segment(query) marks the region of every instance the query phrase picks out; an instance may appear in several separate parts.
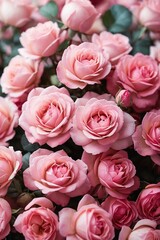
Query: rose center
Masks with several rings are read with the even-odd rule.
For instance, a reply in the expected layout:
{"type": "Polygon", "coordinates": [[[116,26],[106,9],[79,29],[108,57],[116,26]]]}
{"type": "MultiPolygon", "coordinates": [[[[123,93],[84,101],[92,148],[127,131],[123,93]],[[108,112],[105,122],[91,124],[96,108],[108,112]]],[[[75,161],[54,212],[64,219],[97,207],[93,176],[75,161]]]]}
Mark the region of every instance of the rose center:
{"type": "Polygon", "coordinates": [[[104,221],[101,216],[96,216],[96,217],[92,219],[92,224],[91,222],[92,228],[92,233],[96,235],[102,235],[102,234],[104,231],[104,221]]]}
{"type": "Polygon", "coordinates": [[[54,174],[57,178],[60,178],[66,176],[66,175],[68,171],[68,170],[67,166],[63,163],[59,165],[57,164],[53,166],[52,165],[52,170],[54,174]]]}

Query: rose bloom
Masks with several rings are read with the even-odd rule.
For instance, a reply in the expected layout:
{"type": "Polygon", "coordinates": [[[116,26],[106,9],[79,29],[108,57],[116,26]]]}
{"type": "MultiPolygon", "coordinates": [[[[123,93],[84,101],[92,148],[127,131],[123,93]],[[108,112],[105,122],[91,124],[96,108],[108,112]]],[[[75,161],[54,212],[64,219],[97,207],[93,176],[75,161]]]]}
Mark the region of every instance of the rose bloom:
{"type": "Polygon", "coordinates": [[[41,198],[35,198],[25,207],[25,211],[23,213],[19,214],[14,223],[14,228],[15,226],[16,231],[23,234],[26,240],[54,240],[58,240],[63,239],[59,236],[58,229],[58,219],[57,215],[53,212],[54,208],[52,202],[48,199],[44,197],[39,197],[41,198]]]}
{"type": "Polygon", "coordinates": [[[8,148],[4,146],[0,146],[0,184],[0,196],[5,196],[8,190],[8,188],[11,183],[11,182],[22,165],[22,155],[20,151],[14,151],[13,147],[10,147],[8,148]]]}
{"type": "Polygon", "coordinates": [[[59,224],[60,234],[65,237],[66,237],[66,240],[72,239],[77,240],[83,239],[84,240],[112,240],[114,237],[114,229],[111,220],[111,215],[99,206],[97,204],[95,200],[91,196],[87,194],[80,201],[78,205],[77,211],[73,209],[69,208],[63,208],[59,213],[59,224]]]}
{"type": "Polygon", "coordinates": [[[135,202],[127,200],[128,199],[119,199],[108,196],[104,202],[102,202],[102,208],[104,209],[111,214],[112,218],[112,222],[115,228],[117,229],[121,229],[123,225],[128,226],[130,226],[138,217],[138,215],[136,207],[135,202]]]}
{"type": "Polygon", "coordinates": [[[50,21],[48,21],[43,23],[39,23],[34,27],[28,28],[24,33],[23,31],[20,37],[20,41],[23,47],[19,49],[19,53],[24,56],[33,59],[37,59],[43,57],[47,57],[53,55],[57,50],[60,44],[65,40],[66,36],[66,31],[61,31],[61,29],[59,28],[57,23],[54,23],[50,21]]]}
{"type": "Polygon", "coordinates": [[[27,59],[21,56],[17,55],[18,56],[13,57],[9,63],[10,64],[6,67],[5,67],[1,77],[1,81],[2,91],[7,94],[8,94],[9,97],[18,99],[22,97],[32,89],[37,86],[40,81],[43,71],[43,63],[39,61],[33,61],[29,59],[27,59]]]}
{"type": "Polygon", "coordinates": [[[96,0],[90,0],[93,5],[94,5],[96,9],[99,13],[103,14],[113,6],[111,5],[117,4],[117,0],[106,0],[108,1],[104,0],[100,0],[102,1],[96,0]]]}
{"type": "Polygon", "coordinates": [[[51,86],[44,89],[42,88],[35,88],[29,93],[27,101],[23,104],[22,109],[22,113],[19,119],[19,124],[25,131],[26,136],[29,142],[34,143],[36,142],[42,145],[47,143],[50,147],[55,147],[67,141],[70,137],[71,119],[73,115],[74,111],[74,103],[69,94],[68,90],[64,88],[58,88],[54,86],[51,86]]]}
{"type": "Polygon", "coordinates": [[[144,219],[137,222],[133,229],[131,229],[127,226],[123,226],[120,232],[118,240],[143,240],[159,240],[160,238],[160,230],[156,229],[157,224],[156,223],[155,221],[152,221],[148,219],[144,219]]]}
{"type": "Polygon", "coordinates": [[[139,13],[139,22],[150,30],[154,32],[159,32],[160,24],[160,17],[159,19],[160,11],[160,0],[143,0],[141,5],[141,9],[139,13]]]}
{"type": "Polygon", "coordinates": [[[160,62],[160,41],[155,41],[153,46],[150,46],[150,56],[155,59],[159,64],[160,62]]]}
{"type": "Polygon", "coordinates": [[[128,197],[128,195],[139,188],[139,180],[137,176],[135,176],[136,172],[136,168],[135,167],[130,159],[128,159],[128,153],[122,150],[120,151],[115,151],[111,150],[108,152],[103,153],[96,155],[88,154],[88,153],[84,151],[82,155],[82,161],[87,164],[88,168],[88,177],[92,186],[95,187],[100,184],[105,187],[107,193],[113,197],[121,199],[124,199],[128,197]]]}
{"type": "Polygon", "coordinates": [[[121,57],[129,53],[132,49],[132,48],[129,42],[129,38],[121,34],[117,33],[118,34],[113,34],[109,32],[105,31],[104,31],[99,34],[93,34],[92,37],[92,42],[99,46],[103,51],[109,54],[109,59],[112,64],[112,65],[116,65],[121,57]]]}
{"type": "Polygon", "coordinates": [[[132,137],[133,139],[134,144],[134,148],[140,155],[145,156],[151,156],[151,158],[156,164],[160,165],[160,155],[159,157],[160,151],[160,130],[159,132],[160,126],[160,109],[158,110],[154,109],[151,111],[146,113],[142,121],[142,124],[137,126],[136,130],[132,137]]]}
{"type": "Polygon", "coordinates": [[[77,88],[83,89],[86,86],[96,84],[94,83],[100,84],[100,80],[101,80],[109,73],[111,69],[111,65],[109,61],[108,60],[109,56],[103,53],[103,52],[96,44],[87,42],[84,42],[78,45],[70,45],[63,53],[61,61],[59,61],[57,68],[57,74],[59,81],[66,85],[68,87],[72,89],[77,88]]]}
{"type": "Polygon", "coordinates": [[[31,0],[21,0],[17,1],[13,0],[1,0],[0,3],[0,20],[7,25],[10,25],[18,28],[23,26],[28,22],[31,20],[31,16],[33,12],[34,8],[34,7],[31,0]]]}
{"type": "Polygon", "coordinates": [[[24,171],[24,182],[25,186],[31,190],[35,190],[40,189],[42,193],[47,195],[51,200],[60,205],[65,206],[69,201],[71,197],[82,195],[88,192],[90,185],[87,176],[86,171],[87,173],[87,165],[80,160],[76,160],[76,161],[71,158],[62,150],[55,152],[43,149],[39,149],[31,154],[29,161],[29,168],[24,171]]]}
{"type": "Polygon", "coordinates": [[[112,96],[108,94],[104,94],[100,95],[93,92],[87,92],[82,98],[78,98],[75,103],[76,109],[73,119],[73,126],[71,130],[71,137],[76,144],[82,146],[85,151],[89,153],[96,154],[107,151],[110,147],[111,148],[118,150],[126,148],[132,144],[131,136],[135,129],[135,122],[133,118],[128,114],[120,109],[116,104],[112,96]]]}
{"type": "Polygon", "coordinates": [[[10,205],[9,204],[5,199],[1,198],[0,199],[0,217],[1,215],[0,222],[0,239],[5,239],[5,237],[9,234],[10,230],[10,226],[9,223],[11,219],[12,214],[10,205]]]}
{"type": "Polygon", "coordinates": [[[146,188],[141,191],[136,201],[136,205],[139,215],[140,219],[147,218],[151,220],[154,220],[158,223],[156,224],[160,224],[160,183],[156,184],[151,184],[146,186],[146,188]]]}
{"type": "Polygon", "coordinates": [[[160,88],[160,75],[158,63],[152,57],[145,55],[141,53],[137,53],[137,54],[133,56],[129,55],[123,56],[120,60],[116,67],[116,69],[118,77],[117,82],[120,86],[126,90],[129,90],[132,94],[133,107],[137,110],[140,111],[145,111],[155,105],[158,99],[159,95],[158,91],[160,88]]]}
{"type": "Polygon", "coordinates": [[[7,98],[0,97],[0,145],[8,145],[7,141],[11,140],[14,137],[15,133],[14,128],[18,126],[18,110],[16,105],[11,101],[7,98]]]}
{"type": "Polygon", "coordinates": [[[78,0],[80,1],[74,0],[67,0],[61,11],[61,12],[60,16],[63,23],[68,27],[73,30],[81,32],[85,32],[89,30],[94,22],[99,16],[99,14],[95,7],[93,6],[89,0],[78,0]]]}

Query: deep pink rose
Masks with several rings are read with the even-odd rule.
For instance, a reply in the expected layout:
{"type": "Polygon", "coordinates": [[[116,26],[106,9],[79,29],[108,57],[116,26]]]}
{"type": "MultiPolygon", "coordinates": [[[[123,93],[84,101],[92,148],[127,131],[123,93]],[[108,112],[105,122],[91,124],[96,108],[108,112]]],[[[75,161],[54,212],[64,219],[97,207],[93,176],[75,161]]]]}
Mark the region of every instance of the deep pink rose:
{"type": "Polygon", "coordinates": [[[1,77],[1,81],[2,91],[12,98],[16,99],[22,97],[32,89],[37,86],[40,81],[43,71],[43,63],[39,61],[33,61],[29,59],[27,59],[21,56],[17,55],[18,56],[13,57],[9,63],[9,65],[5,68],[1,77]]]}
{"type": "Polygon", "coordinates": [[[85,32],[89,30],[94,22],[99,16],[99,13],[91,3],[89,0],[78,0],[80,1],[74,0],[67,0],[61,11],[61,14],[60,14],[62,22],[68,27],[73,30],[81,32],[85,32]]]}
{"type": "Polygon", "coordinates": [[[126,226],[123,226],[120,232],[118,240],[143,240],[159,240],[160,238],[160,230],[156,229],[157,224],[156,223],[155,221],[152,221],[148,219],[144,219],[137,222],[133,229],[130,228],[126,226]]]}
{"type": "Polygon", "coordinates": [[[0,217],[1,215],[0,222],[0,239],[5,239],[5,237],[9,234],[10,230],[10,226],[9,223],[11,219],[12,214],[10,205],[9,204],[5,199],[1,198],[0,199],[0,217]]]}
{"type": "Polygon", "coordinates": [[[69,208],[63,208],[59,213],[59,219],[60,227],[59,225],[60,233],[64,238],[65,236],[67,240],[71,239],[78,240],[84,239],[82,240],[112,240],[114,237],[114,229],[111,220],[111,215],[99,206],[97,204],[95,200],[89,195],[85,195],[81,200],[78,205],[77,211],[73,209],[69,208]]]}
{"type": "Polygon", "coordinates": [[[137,54],[133,56],[129,55],[126,55],[122,57],[116,67],[117,75],[118,75],[117,84],[119,85],[126,90],[129,90],[132,94],[133,108],[134,106],[136,110],[143,111],[155,106],[159,96],[159,92],[158,91],[160,88],[160,76],[159,67],[156,61],[152,57],[138,53],[137,54]]]}
{"type": "Polygon", "coordinates": [[[68,202],[71,197],[82,195],[88,192],[90,185],[87,176],[87,165],[80,160],[76,160],[76,161],[71,158],[62,150],[55,152],[43,149],[39,149],[31,154],[29,162],[29,168],[24,171],[24,182],[27,188],[31,190],[35,190],[40,189],[42,193],[47,195],[51,200],[60,205],[65,206],[68,202]]]}
{"type": "Polygon", "coordinates": [[[142,121],[142,124],[137,126],[136,130],[132,137],[133,138],[134,146],[135,149],[140,155],[145,156],[151,156],[151,158],[156,164],[160,165],[160,120],[160,110],[153,110],[151,111],[146,113],[142,121]]]}
{"type": "Polygon", "coordinates": [[[105,188],[107,193],[112,196],[116,198],[124,199],[128,197],[129,194],[138,189],[139,185],[139,180],[137,176],[135,176],[136,172],[136,168],[135,167],[130,159],[128,159],[128,155],[127,152],[123,151],[117,151],[119,152],[113,151],[108,152],[110,153],[106,152],[96,155],[88,154],[87,152],[83,152],[82,157],[82,161],[83,161],[87,164],[88,168],[88,177],[92,186],[95,187],[100,184],[105,188]]]}
{"type": "Polygon", "coordinates": [[[108,94],[99,95],[92,92],[87,92],[82,98],[78,98],[75,103],[76,109],[75,114],[73,118],[73,126],[71,130],[71,136],[75,144],[82,146],[85,151],[89,153],[96,154],[107,151],[110,147],[111,148],[118,150],[126,148],[132,144],[131,137],[135,129],[135,122],[133,118],[127,113],[122,111],[116,104],[112,96],[108,94]]]}
{"type": "Polygon", "coordinates": [[[51,86],[44,89],[42,88],[35,88],[29,93],[27,101],[23,105],[22,109],[22,113],[19,119],[19,124],[25,131],[26,136],[30,143],[38,142],[40,145],[47,144],[52,147],[55,147],[67,141],[70,137],[71,119],[73,115],[74,111],[74,103],[69,94],[68,90],[64,88],[58,88],[54,86],[51,86]]]}
{"type": "Polygon", "coordinates": [[[117,4],[117,0],[106,0],[108,1],[104,0],[100,0],[102,1],[96,0],[90,0],[91,2],[95,7],[98,12],[102,14],[104,13],[111,8],[112,5],[117,4]]]}
{"type": "Polygon", "coordinates": [[[48,21],[43,23],[39,23],[34,27],[29,28],[24,32],[22,32],[20,39],[20,41],[23,47],[19,49],[19,53],[24,56],[26,57],[30,57],[32,59],[37,59],[43,57],[47,57],[53,55],[57,50],[60,44],[65,40],[66,36],[66,31],[61,31],[61,29],[59,28],[57,23],[54,23],[50,21],[48,21]]]}
{"type": "Polygon", "coordinates": [[[68,87],[72,89],[77,88],[83,89],[86,86],[96,84],[94,83],[100,84],[100,80],[101,80],[109,73],[111,69],[111,65],[109,61],[108,60],[109,56],[103,53],[103,52],[96,44],[87,42],[84,42],[78,45],[70,45],[64,52],[62,56],[62,60],[58,62],[57,70],[57,74],[59,81],[66,85],[68,87]]]}
{"type": "Polygon", "coordinates": [[[11,182],[15,176],[22,165],[22,155],[20,151],[14,151],[13,147],[10,147],[8,148],[4,146],[0,146],[0,196],[5,196],[8,190],[8,188],[11,183],[11,182]]]}
{"type": "Polygon", "coordinates": [[[139,13],[139,22],[150,30],[154,32],[159,32],[160,26],[160,17],[159,19],[160,11],[160,1],[158,0],[143,0],[141,5],[141,9],[139,13]]]}
{"type": "Polygon", "coordinates": [[[34,9],[34,7],[31,0],[21,0],[17,1],[13,0],[1,0],[0,5],[0,20],[7,25],[10,25],[16,27],[21,27],[31,20],[31,15],[34,9]]]}
{"type": "Polygon", "coordinates": [[[10,100],[6,98],[0,97],[0,145],[8,145],[7,141],[11,140],[14,137],[15,133],[14,128],[18,126],[18,110],[15,104],[10,101],[10,100]]]}
{"type": "Polygon", "coordinates": [[[109,32],[105,31],[104,31],[99,34],[93,34],[92,37],[92,42],[99,46],[103,51],[109,54],[109,59],[112,64],[113,65],[117,64],[117,63],[121,57],[129,53],[132,49],[132,48],[129,42],[129,38],[121,34],[117,33],[118,34],[113,34],[109,32]]]}
{"type": "Polygon", "coordinates": [[[117,229],[121,229],[123,225],[128,226],[130,226],[138,217],[138,215],[136,207],[135,202],[127,200],[128,199],[118,199],[110,196],[106,198],[106,199],[102,204],[103,209],[104,209],[111,214],[112,218],[112,222],[115,228],[117,229]]]}
{"type": "Polygon", "coordinates": [[[146,186],[146,188],[141,191],[136,201],[137,211],[138,209],[139,216],[141,219],[146,218],[151,219],[149,220],[154,220],[158,223],[156,224],[160,224],[160,183],[156,184],[151,184],[146,186]]]}
{"type": "Polygon", "coordinates": [[[58,219],[57,215],[53,212],[54,208],[52,202],[48,199],[44,197],[40,197],[42,198],[36,198],[31,201],[25,208],[25,210],[23,213],[19,214],[14,223],[14,228],[15,226],[16,231],[23,234],[26,240],[54,240],[58,240],[63,239],[59,236],[58,229],[58,219]]]}

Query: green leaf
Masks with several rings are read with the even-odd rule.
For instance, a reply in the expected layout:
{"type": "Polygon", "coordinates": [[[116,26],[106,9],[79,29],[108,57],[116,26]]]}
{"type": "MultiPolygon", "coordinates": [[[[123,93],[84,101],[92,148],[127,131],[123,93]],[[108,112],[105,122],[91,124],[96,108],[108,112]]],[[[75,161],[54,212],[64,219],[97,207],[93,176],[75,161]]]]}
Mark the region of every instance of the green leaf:
{"type": "Polygon", "coordinates": [[[21,143],[24,150],[28,152],[34,152],[35,151],[40,147],[38,143],[35,143],[33,144],[28,141],[25,135],[26,134],[23,134],[21,139],[21,143]]]}
{"type": "Polygon", "coordinates": [[[106,13],[102,16],[102,20],[108,31],[112,32],[113,33],[120,33],[125,32],[129,28],[132,23],[132,13],[125,7],[121,5],[113,5],[109,10],[105,12],[106,13]]]}
{"type": "Polygon", "coordinates": [[[137,40],[133,46],[133,49],[131,54],[133,54],[133,55],[139,52],[145,54],[145,55],[149,55],[150,51],[151,40],[149,39],[145,39],[141,40],[142,39],[138,40],[137,40]]]}
{"type": "Polygon", "coordinates": [[[56,3],[52,1],[53,2],[48,2],[48,3],[41,7],[39,11],[40,11],[40,14],[47,18],[51,20],[57,16],[58,11],[58,7],[56,3]]]}
{"type": "Polygon", "coordinates": [[[26,153],[24,156],[23,154],[22,163],[23,163],[22,168],[23,171],[29,167],[29,160],[31,153],[30,152],[26,153]]]}

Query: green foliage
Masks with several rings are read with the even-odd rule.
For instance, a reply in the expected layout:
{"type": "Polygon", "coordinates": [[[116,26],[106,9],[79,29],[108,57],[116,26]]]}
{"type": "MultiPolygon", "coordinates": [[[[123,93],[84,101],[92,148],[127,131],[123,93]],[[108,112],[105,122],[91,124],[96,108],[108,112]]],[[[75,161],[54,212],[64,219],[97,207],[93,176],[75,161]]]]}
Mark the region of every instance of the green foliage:
{"type": "Polygon", "coordinates": [[[36,151],[39,147],[39,145],[40,144],[36,143],[33,144],[28,141],[25,135],[26,134],[23,134],[21,139],[21,143],[24,150],[28,152],[32,152],[36,151]]]}
{"type": "Polygon", "coordinates": [[[121,5],[113,5],[109,10],[105,12],[105,13],[102,17],[103,22],[107,29],[109,31],[113,33],[121,33],[125,32],[129,28],[132,23],[132,13],[125,7],[121,5]]]}
{"type": "Polygon", "coordinates": [[[49,19],[52,20],[56,17],[58,12],[58,8],[57,4],[53,1],[52,1],[50,2],[49,2],[40,8],[40,14],[49,19]]]}
{"type": "Polygon", "coordinates": [[[133,47],[132,54],[134,55],[139,52],[145,54],[145,55],[149,55],[150,51],[151,41],[150,39],[141,39],[137,40],[133,45],[133,47]]]}

